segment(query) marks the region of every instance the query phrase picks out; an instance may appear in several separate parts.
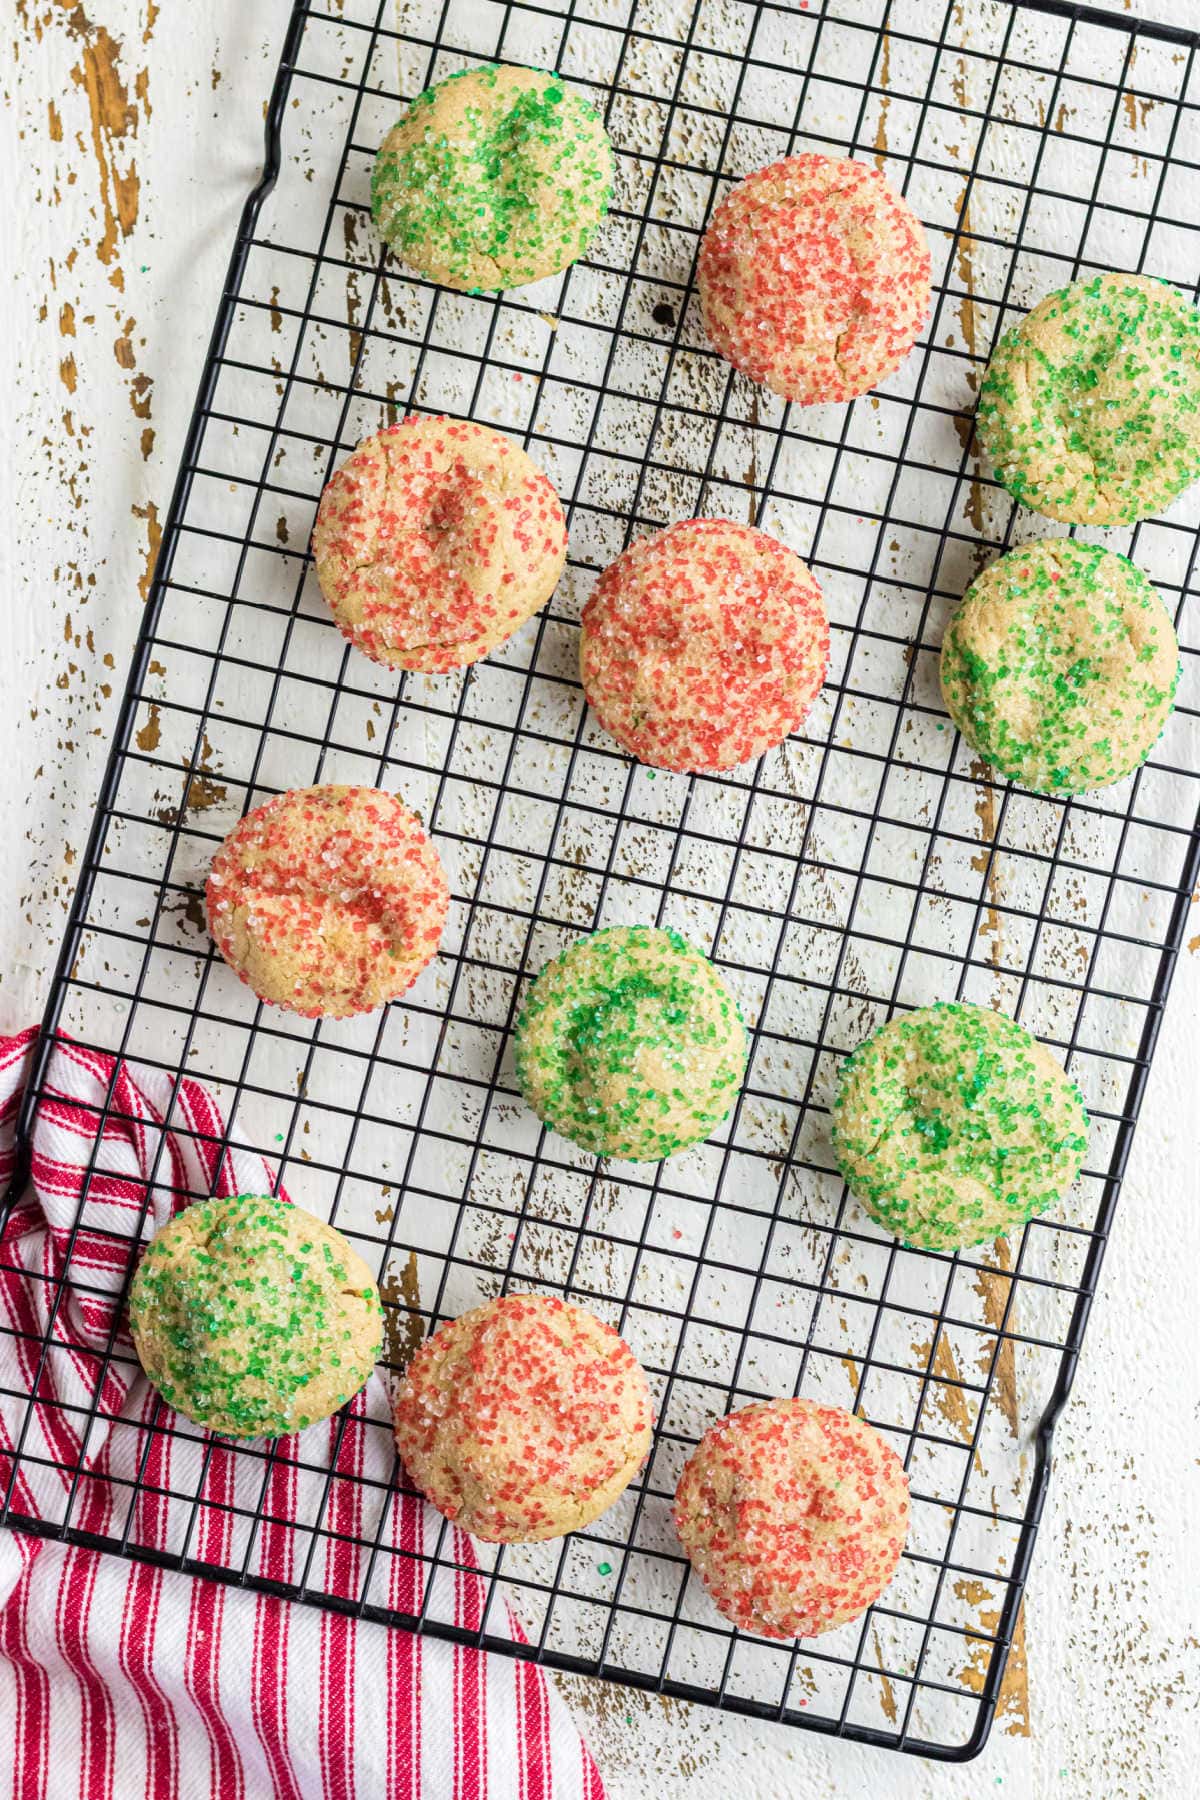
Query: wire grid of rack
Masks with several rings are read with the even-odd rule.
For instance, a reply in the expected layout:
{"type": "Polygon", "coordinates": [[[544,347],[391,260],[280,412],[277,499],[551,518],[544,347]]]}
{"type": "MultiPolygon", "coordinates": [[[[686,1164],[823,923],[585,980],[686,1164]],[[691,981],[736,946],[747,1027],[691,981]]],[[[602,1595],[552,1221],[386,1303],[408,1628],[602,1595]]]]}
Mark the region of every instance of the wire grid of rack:
{"type": "MultiPolygon", "coordinates": [[[[101,1533],[80,1522],[78,1474],[36,1522],[14,1503],[14,1478],[43,1476],[26,1450],[7,1471],[6,1522],[748,1713],[949,1759],[976,1753],[994,1716],[1045,1491],[1052,1426],[1070,1387],[1197,866],[1197,489],[1154,523],[1100,535],[1146,567],[1177,619],[1184,662],[1177,712],[1146,766],[1121,786],[1067,805],[997,784],[957,739],[937,696],[941,626],[970,577],[999,546],[1053,529],[1016,511],[974,458],[972,396],[994,336],[1047,290],[1101,267],[1148,270],[1194,293],[1200,243],[1200,37],[1065,5],[957,7],[948,0],[586,0],[547,6],[483,0],[295,6],[269,110],[267,169],[243,216],[25,1109],[28,1131],[54,1039],[68,1036],[207,1083],[227,1112],[226,1140],[271,1153],[293,1198],[334,1220],[379,1271],[392,1321],[388,1352],[503,1287],[563,1291],[618,1325],[650,1373],[659,1417],[651,1462],[623,1500],[586,1533],[551,1545],[481,1552],[488,1604],[468,1629],[444,1612],[431,1576],[461,1555],[445,1530],[419,1550],[382,1544],[402,1484],[343,1472],[346,1433],[389,1442],[385,1403],[342,1414],[335,1438],[227,1448],[258,1499],[242,1506],[212,1486],[211,1445],[175,1464],[164,1495],[188,1521],[167,1549],[141,1530],[151,1442],[191,1431],[164,1408],[123,1427],[133,1443],[101,1533]],[[596,571],[636,533],[695,512],[753,518],[804,554],[822,582],[834,627],[831,678],[803,732],[753,766],[721,779],[654,774],[621,756],[584,710],[574,667],[578,611],[596,571]],[[306,549],[321,484],[357,438],[409,409],[468,414],[516,435],[555,479],[571,520],[569,571],[544,614],[471,672],[398,678],[345,646],[318,597],[306,549]],[[1003,1006],[1065,1056],[1095,1121],[1086,1171],[1062,1207],[1011,1242],[953,1257],[903,1250],[844,1191],[828,1148],[828,1108],[838,1058],[897,1008],[958,996],[1003,1006]],[[934,315],[905,367],[853,407],[790,409],[743,381],[705,345],[691,275],[700,229],[732,178],[799,147],[874,158],[925,219],[934,254],[934,315]],[[232,821],[271,792],[321,779],[375,782],[399,792],[426,817],[451,875],[452,914],[441,956],[403,1000],[370,1019],[316,1024],[262,1010],[214,956],[197,903],[209,857],[232,821]],[[680,1465],[707,1423],[734,1405],[786,1391],[860,1408],[905,1456],[914,1498],[911,1538],[895,1582],[868,1616],[820,1639],[782,1647],[733,1632],[688,1573],[668,1516],[680,1465]],[[379,251],[367,205],[370,158],[403,98],[479,57],[558,67],[603,107],[620,165],[616,204],[589,257],[562,277],[508,295],[469,297],[432,289],[379,251]],[[714,956],[738,993],[753,1039],[745,1094],[714,1140],[656,1168],[596,1162],[541,1129],[516,1096],[507,1041],[525,982],[558,947],[591,926],[637,920],[677,925],[714,956]],[[271,1469],[280,1457],[315,1479],[313,1507],[294,1525],[301,1575],[272,1582],[258,1557],[271,1469]],[[193,1529],[198,1509],[235,1514],[220,1556],[200,1553],[193,1529]],[[322,1579],[318,1542],[361,1551],[350,1585],[322,1579]],[[420,1575],[400,1606],[377,1565],[408,1554],[420,1575]],[[499,1622],[506,1600],[525,1624],[526,1646],[499,1622]],[[338,1491],[355,1481],[371,1492],[347,1511],[338,1491]]],[[[133,1366],[129,1340],[115,1336],[101,1365],[133,1366]]],[[[80,1427],[106,1424],[99,1384],[80,1427]]],[[[61,1293],[87,1291],[87,1271],[71,1267],[61,1293]]]]}

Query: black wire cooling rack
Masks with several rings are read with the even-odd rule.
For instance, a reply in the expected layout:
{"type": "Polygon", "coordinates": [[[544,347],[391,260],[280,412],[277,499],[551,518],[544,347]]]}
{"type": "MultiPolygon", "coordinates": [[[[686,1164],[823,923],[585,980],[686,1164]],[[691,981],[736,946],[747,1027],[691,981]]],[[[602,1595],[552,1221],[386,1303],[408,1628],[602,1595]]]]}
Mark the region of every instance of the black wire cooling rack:
{"type": "MultiPolygon", "coordinates": [[[[986,477],[971,446],[972,397],[995,335],[1046,291],[1096,268],[1146,269],[1194,294],[1200,246],[1200,36],[1064,4],[581,0],[577,2],[295,5],[268,111],[266,170],[242,218],[23,1115],[28,1133],[54,1041],[67,1036],[208,1083],[230,1120],[224,1139],[275,1155],[293,1198],[334,1219],[381,1272],[398,1366],[405,1341],[503,1287],[565,1291],[621,1328],[655,1384],[659,1427],[645,1476],[585,1535],[483,1558],[488,1606],[464,1625],[423,1589],[371,1585],[401,1472],[345,1508],[339,1448],[349,1428],[389,1445],[386,1417],[341,1416],[331,1457],[287,1452],[315,1483],[297,1575],[272,1581],[257,1558],[278,1447],[230,1446],[257,1499],[211,1484],[211,1447],[155,1477],[154,1443],[189,1431],[164,1408],[132,1421],[132,1476],[107,1473],[110,1525],[90,1530],[78,1470],[40,1521],[20,1512],[15,1479],[38,1477],[18,1393],[3,1512],[7,1523],[747,1713],[948,1759],[976,1753],[996,1710],[1045,1491],[1052,1429],[1070,1388],[1197,868],[1197,488],[1162,519],[1104,537],[1145,566],[1176,615],[1185,661],[1177,713],[1145,768],[1119,788],[1066,804],[998,785],[961,744],[940,707],[935,666],[943,623],[972,575],[1002,545],[1046,532],[986,477]],[[755,518],[806,556],[823,584],[834,628],[831,679],[803,734],[727,779],[681,778],[633,766],[586,715],[575,675],[576,620],[591,579],[634,533],[695,512],[755,518]],[[358,437],[410,409],[469,414],[515,434],[554,478],[571,517],[569,570],[546,612],[469,674],[398,679],[344,645],[317,595],[306,548],[321,484],[358,437]],[[957,995],[1012,1011],[1067,1059],[1095,1120],[1088,1168],[1060,1210],[984,1253],[947,1257],[901,1249],[846,1196],[828,1148],[828,1105],[838,1058],[895,1009],[957,995]],[[854,406],[787,410],[722,364],[700,332],[691,270],[702,224],[731,179],[802,146],[876,160],[928,225],[936,282],[929,330],[893,379],[854,406]],[[404,1000],[367,1020],[314,1024],[261,1010],[212,953],[198,900],[208,860],[231,823],[268,793],[322,779],[375,782],[401,792],[435,832],[455,896],[443,954],[404,1000]],[[753,1397],[793,1390],[860,1409],[892,1437],[912,1476],[914,1526],[896,1581],[865,1619],[797,1646],[769,1645],[726,1627],[688,1572],[668,1520],[675,1477],[706,1422],[753,1397]],[[563,277],[498,297],[439,292],[381,254],[368,214],[370,158],[405,97],[479,57],[558,67],[603,106],[620,164],[616,204],[589,257],[563,277]],[[715,1140],[654,1169],[594,1162],[542,1130],[516,1097],[507,1043],[524,980],[577,932],[630,919],[675,924],[713,954],[737,990],[753,1033],[747,1090],[715,1140]],[[152,1492],[184,1510],[187,1529],[166,1549],[141,1527],[152,1492]],[[317,1543],[363,1552],[352,1583],[327,1578],[317,1543]],[[225,1508],[238,1530],[198,1539],[195,1517],[225,1508]],[[497,1623],[502,1596],[524,1621],[525,1646],[497,1623]]],[[[106,1420],[99,1375],[132,1362],[127,1339],[112,1337],[78,1429],[106,1420]]],[[[446,1532],[407,1553],[430,1576],[460,1556],[446,1532]]],[[[54,1303],[87,1292],[88,1270],[73,1263],[54,1303]]]]}

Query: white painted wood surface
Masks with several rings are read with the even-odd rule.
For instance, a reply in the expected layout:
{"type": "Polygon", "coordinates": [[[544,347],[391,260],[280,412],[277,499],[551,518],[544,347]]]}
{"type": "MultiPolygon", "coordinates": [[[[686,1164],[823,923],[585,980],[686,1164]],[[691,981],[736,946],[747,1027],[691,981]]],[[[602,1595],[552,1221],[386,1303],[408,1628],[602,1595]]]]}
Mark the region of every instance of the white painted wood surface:
{"type": "MultiPolygon", "coordinates": [[[[262,109],[288,8],[285,0],[163,0],[7,0],[2,241],[14,254],[2,358],[11,448],[1,474],[6,528],[0,538],[3,647],[0,663],[0,959],[0,1029],[19,1028],[40,1012],[140,612],[147,567],[170,491],[237,216],[259,162],[262,109]]],[[[1059,1428],[1055,1474],[1027,1600],[1029,1731],[1011,1716],[975,1765],[951,1770],[576,1681],[566,1682],[615,1800],[721,1793],[733,1800],[820,1800],[885,1792],[895,1800],[975,1800],[993,1792],[1037,1800],[1180,1800],[1197,1790],[1198,1570],[1200,1352],[1195,1324],[1200,1235],[1195,1119],[1200,1091],[1200,910],[1166,1021],[1075,1397],[1059,1428]]],[[[1195,24],[1198,0],[1155,0],[1156,17],[1195,24]]]]}

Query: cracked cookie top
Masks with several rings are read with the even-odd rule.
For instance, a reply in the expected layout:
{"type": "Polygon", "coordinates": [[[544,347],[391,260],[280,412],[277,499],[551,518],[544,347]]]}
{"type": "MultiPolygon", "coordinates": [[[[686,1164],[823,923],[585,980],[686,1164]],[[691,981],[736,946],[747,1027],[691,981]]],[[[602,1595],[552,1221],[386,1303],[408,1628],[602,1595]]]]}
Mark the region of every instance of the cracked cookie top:
{"type": "Polygon", "coordinates": [[[674,1519],[682,1545],[720,1611],[743,1630],[776,1639],[816,1636],[859,1616],[891,1582],[906,1541],[910,1509],[908,1478],[897,1453],[869,1423],[842,1409],[799,1399],[780,1398],[740,1409],[711,1425],[685,1466],[674,1497],[674,1519]]]}
{"type": "Polygon", "coordinates": [[[871,389],[901,365],[927,317],[930,295],[931,256],[920,221],[877,171],[864,163],[812,153],[787,158],[752,173],[731,190],[714,214],[702,241],[698,264],[698,283],[705,329],[719,351],[739,370],[784,398],[804,404],[844,402],[871,389]]]}
{"type": "Polygon", "coordinates": [[[475,662],[498,647],[545,603],[553,590],[566,558],[567,534],[563,511],[551,482],[519,447],[498,431],[469,421],[412,416],[364,440],[326,484],[311,541],[320,587],[343,634],[370,658],[391,667],[443,671],[475,662]]]}
{"type": "Polygon", "coordinates": [[[747,1036],[734,995],[712,962],[676,931],[640,925],[605,928],[575,941],[542,969],[529,989],[517,1024],[514,1049],[517,1081],[528,1104],[549,1127],[594,1154],[656,1162],[706,1138],[730,1112],[746,1072],[747,1036]]]}

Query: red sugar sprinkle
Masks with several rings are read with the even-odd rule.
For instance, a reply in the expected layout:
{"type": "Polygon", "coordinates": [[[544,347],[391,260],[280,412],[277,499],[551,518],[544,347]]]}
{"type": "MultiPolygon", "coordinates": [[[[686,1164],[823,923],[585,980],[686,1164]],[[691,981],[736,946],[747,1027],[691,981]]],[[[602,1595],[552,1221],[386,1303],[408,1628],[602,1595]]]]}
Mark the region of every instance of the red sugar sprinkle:
{"type": "Polygon", "coordinates": [[[550,596],[565,558],[567,538],[564,514],[552,484],[523,451],[499,432],[470,421],[412,416],[366,439],[338,469],[324,489],[312,538],[320,586],[344,634],[370,657],[389,666],[439,671],[474,662],[509,636],[550,596]]]}
{"type": "Polygon", "coordinates": [[[803,405],[845,401],[869,390],[897,368],[910,349],[929,311],[931,258],[922,227],[909,207],[872,166],[851,160],[806,153],[760,168],[734,187],[715,212],[701,244],[697,272],[705,329],[720,352],[752,379],[803,405]]]}
{"type": "Polygon", "coordinates": [[[685,1467],[676,1491],[675,1520],[682,1543],[721,1611],[743,1629],[778,1638],[817,1635],[861,1614],[889,1583],[904,1546],[909,1514],[908,1482],[900,1460],[875,1429],[844,1410],[800,1400],[782,1399],[742,1409],[712,1426],[685,1467]]]}
{"type": "Polygon", "coordinates": [[[582,614],[581,671],[587,698],[601,721],[618,741],[647,765],[674,770],[725,769],[744,763],[783,739],[803,721],[825,677],[829,647],[828,627],[819,587],[802,560],[774,538],[751,527],[723,520],[687,520],[635,543],[604,571],[582,614]]]}
{"type": "Polygon", "coordinates": [[[524,1294],[501,1297],[443,1326],[419,1348],[410,1365],[395,1409],[395,1439],[408,1471],[435,1507],[486,1541],[531,1541],[560,1534],[596,1518],[631,1479],[649,1447],[651,1408],[645,1376],[625,1343],[610,1326],[556,1297],[524,1294]]]}
{"type": "Polygon", "coordinates": [[[206,888],[206,920],[222,956],[261,998],[308,1017],[346,1015],[373,1008],[402,993],[436,952],[447,913],[449,893],[441,864],[418,819],[394,796],[378,789],[329,784],[282,793],[252,811],[234,828],[214,857],[206,888]]]}

